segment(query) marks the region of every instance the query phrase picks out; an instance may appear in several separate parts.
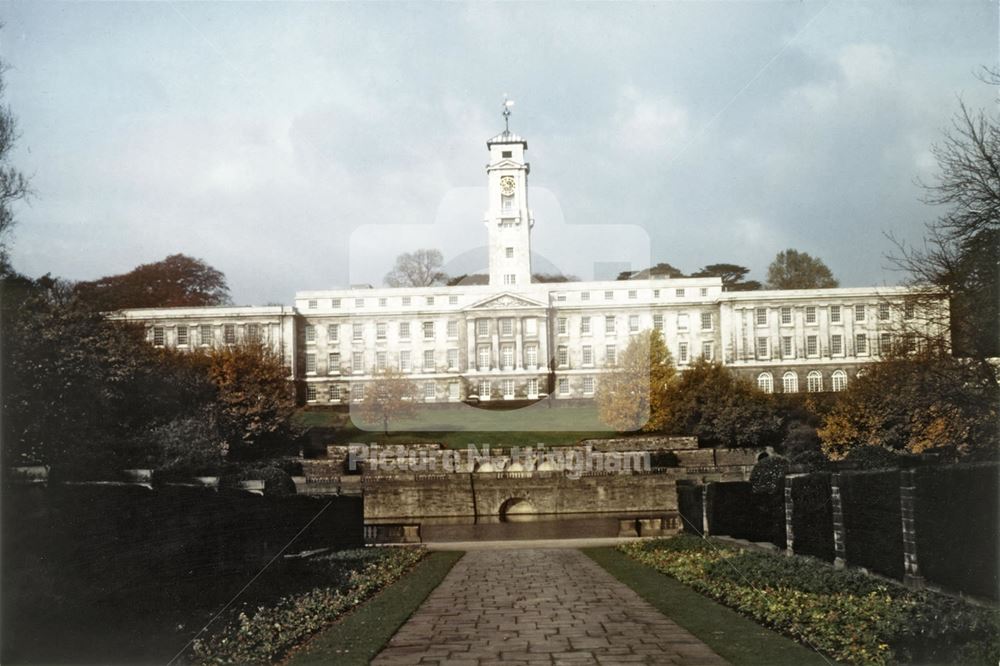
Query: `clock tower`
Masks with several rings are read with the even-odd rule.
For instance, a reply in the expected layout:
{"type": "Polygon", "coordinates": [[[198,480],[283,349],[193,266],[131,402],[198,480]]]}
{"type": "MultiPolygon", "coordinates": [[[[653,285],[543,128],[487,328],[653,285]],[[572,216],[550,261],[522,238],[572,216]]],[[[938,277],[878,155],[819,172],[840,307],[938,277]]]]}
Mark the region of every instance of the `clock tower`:
{"type": "Polygon", "coordinates": [[[527,149],[527,141],[509,130],[509,115],[513,101],[505,100],[503,113],[506,130],[486,141],[491,160],[487,166],[489,204],[485,217],[489,240],[489,285],[514,289],[531,283],[530,232],[534,222],[528,204],[528,176],[531,166],[524,161],[524,153],[527,149]]]}

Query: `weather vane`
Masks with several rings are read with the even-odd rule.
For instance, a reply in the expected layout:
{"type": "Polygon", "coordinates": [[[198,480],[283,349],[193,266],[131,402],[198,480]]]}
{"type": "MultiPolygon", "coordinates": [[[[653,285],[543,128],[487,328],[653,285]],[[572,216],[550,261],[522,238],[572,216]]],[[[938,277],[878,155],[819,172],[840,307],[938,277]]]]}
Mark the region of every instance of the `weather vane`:
{"type": "Polygon", "coordinates": [[[504,118],[505,122],[505,133],[509,133],[509,118],[511,114],[510,108],[514,105],[514,101],[509,99],[507,94],[505,92],[504,97],[503,112],[502,114],[504,118]]]}

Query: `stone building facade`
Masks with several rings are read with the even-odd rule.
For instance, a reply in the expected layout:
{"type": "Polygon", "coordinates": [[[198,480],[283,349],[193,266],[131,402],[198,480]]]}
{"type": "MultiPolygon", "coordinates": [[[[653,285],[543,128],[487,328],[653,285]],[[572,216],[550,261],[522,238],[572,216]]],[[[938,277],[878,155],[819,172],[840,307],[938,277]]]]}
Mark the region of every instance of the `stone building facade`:
{"type": "Polygon", "coordinates": [[[531,283],[530,236],[534,221],[528,202],[529,165],[524,160],[527,140],[506,130],[489,140],[487,225],[490,268],[489,285],[406,288],[359,288],[297,292],[292,306],[183,308],[127,310],[121,316],[145,324],[151,344],[196,348],[260,339],[283,356],[307,403],[340,404],[363,399],[366,385],[388,367],[409,375],[418,388],[415,398],[425,402],[534,399],[548,394],[559,400],[592,397],[601,379],[639,331],[659,330],[680,370],[699,358],[720,361],[768,392],[840,391],[864,366],[909,335],[901,332],[918,317],[904,287],[735,292],[725,290],[719,277],[552,283],[531,283]]]}

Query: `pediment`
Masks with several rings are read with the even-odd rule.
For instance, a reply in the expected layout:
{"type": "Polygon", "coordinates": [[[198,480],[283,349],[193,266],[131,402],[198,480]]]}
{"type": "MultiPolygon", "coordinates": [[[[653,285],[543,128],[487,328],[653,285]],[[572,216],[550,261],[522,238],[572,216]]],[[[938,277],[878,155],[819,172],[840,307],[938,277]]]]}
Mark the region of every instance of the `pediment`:
{"type": "Polygon", "coordinates": [[[507,292],[494,295],[473,304],[466,309],[472,310],[495,309],[529,309],[546,308],[545,304],[536,300],[507,292]]]}

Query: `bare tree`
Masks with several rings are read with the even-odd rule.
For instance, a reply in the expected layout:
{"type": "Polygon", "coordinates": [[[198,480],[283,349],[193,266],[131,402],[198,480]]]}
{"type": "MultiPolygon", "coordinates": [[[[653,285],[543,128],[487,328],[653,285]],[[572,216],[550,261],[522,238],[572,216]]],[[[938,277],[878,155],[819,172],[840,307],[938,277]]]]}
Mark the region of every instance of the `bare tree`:
{"type": "Polygon", "coordinates": [[[443,284],[447,281],[448,277],[441,269],[443,265],[443,255],[438,249],[419,249],[411,253],[403,253],[396,258],[395,266],[384,278],[385,284],[391,287],[420,287],[443,284]]]}
{"type": "Polygon", "coordinates": [[[417,386],[405,375],[393,369],[387,369],[382,371],[373,372],[375,379],[367,385],[364,398],[360,405],[360,414],[363,420],[370,424],[380,423],[385,435],[389,434],[390,421],[412,414],[415,410],[413,399],[417,386]]]}
{"type": "MultiPolygon", "coordinates": [[[[7,237],[14,223],[12,203],[25,198],[31,193],[27,177],[10,163],[11,152],[19,136],[16,118],[8,105],[0,104],[0,275],[9,272],[7,237]]],[[[3,98],[6,86],[3,75],[9,67],[0,61],[0,99],[3,98]]]]}

